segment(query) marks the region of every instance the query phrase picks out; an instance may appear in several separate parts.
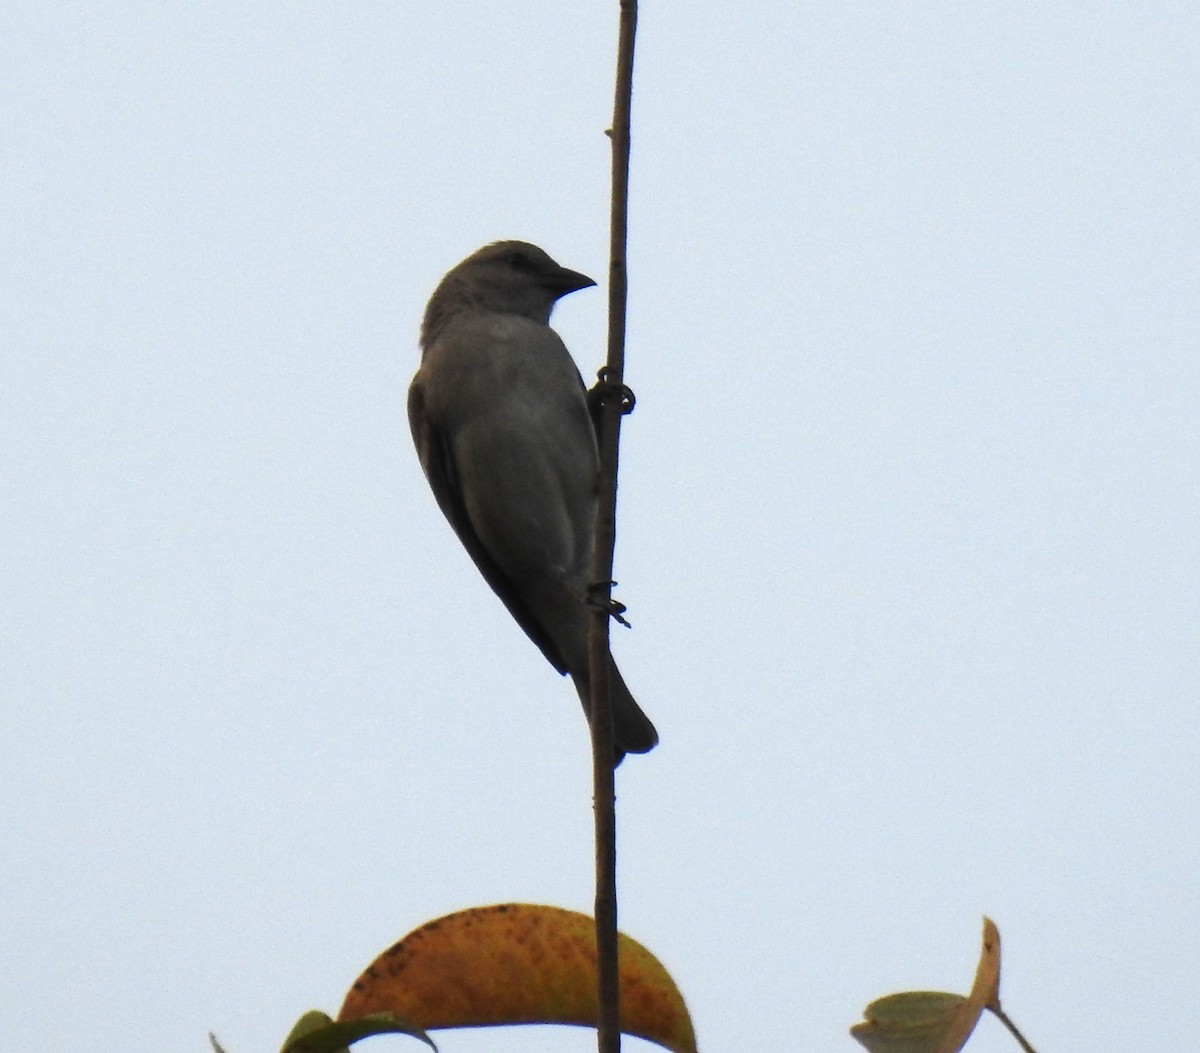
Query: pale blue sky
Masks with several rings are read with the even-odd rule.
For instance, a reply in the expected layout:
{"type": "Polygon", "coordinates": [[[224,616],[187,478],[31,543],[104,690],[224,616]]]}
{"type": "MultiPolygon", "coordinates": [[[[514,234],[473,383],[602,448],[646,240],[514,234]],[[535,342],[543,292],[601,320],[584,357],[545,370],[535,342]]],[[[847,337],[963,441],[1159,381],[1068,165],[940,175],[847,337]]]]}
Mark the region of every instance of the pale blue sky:
{"type": "MultiPolygon", "coordinates": [[[[613,633],[625,678],[660,729],[662,746],[619,771],[623,928],[660,955],[688,997],[703,1050],[857,1049],[846,1032],[868,1000],[896,989],[969,986],[984,912],[1005,935],[1004,1003],[1040,1050],[1183,1049],[1195,1038],[1200,875],[1200,556],[1200,267],[1200,14],[1186,3],[758,4],[753,15],[716,3],[643,2],[636,85],[628,377],[640,400],[624,431],[617,576],[635,630],[613,633]]],[[[486,588],[438,512],[412,452],[403,407],[423,304],[443,271],[487,240],[523,237],[603,282],[615,4],[110,4],[14,2],[0,16],[0,348],[0,620],[0,946],[0,998],[9,1046],[53,1050],[203,1050],[211,1028],[231,1053],[273,1051],[302,1010],[334,1010],[361,968],[403,933],[439,913],[512,899],[591,908],[589,747],[577,701],[486,588]]],[[[589,377],[603,358],[604,291],[566,298],[554,321],[589,377]]],[[[441,1033],[443,1052],[593,1049],[590,1032],[441,1033]]],[[[1014,1048],[987,1020],[973,1053],[1014,1048]]]]}

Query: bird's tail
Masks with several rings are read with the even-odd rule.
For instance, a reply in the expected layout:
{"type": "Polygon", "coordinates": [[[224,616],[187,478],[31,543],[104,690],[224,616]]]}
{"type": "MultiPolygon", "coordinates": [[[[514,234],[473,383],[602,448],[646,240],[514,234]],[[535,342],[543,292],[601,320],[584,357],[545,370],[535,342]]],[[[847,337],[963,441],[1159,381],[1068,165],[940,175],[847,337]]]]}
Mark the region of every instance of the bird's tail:
{"type": "MultiPolygon", "coordinates": [[[[626,753],[647,753],[658,743],[658,735],[654,726],[633,697],[610,654],[608,675],[612,711],[615,754],[614,766],[619,765],[626,753]]],[[[586,675],[572,676],[586,713],[589,709],[589,683],[586,675]]]]}

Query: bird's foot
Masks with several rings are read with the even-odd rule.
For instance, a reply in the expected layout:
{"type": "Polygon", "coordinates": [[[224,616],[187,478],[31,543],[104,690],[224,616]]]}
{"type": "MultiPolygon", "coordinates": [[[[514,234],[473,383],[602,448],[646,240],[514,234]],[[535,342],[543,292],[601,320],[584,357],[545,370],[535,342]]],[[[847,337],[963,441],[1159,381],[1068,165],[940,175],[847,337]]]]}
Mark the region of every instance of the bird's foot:
{"type": "Polygon", "coordinates": [[[628,607],[610,595],[611,588],[617,584],[614,580],[589,584],[587,595],[587,602],[589,606],[603,611],[620,624],[626,627],[631,627],[629,621],[623,617],[628,607]]]}
{"type": "Polygon", "coordinates": [[[636,405],[636,398],[631,388],[622,382],[613,370],[606,366],[600,369],[597,374],[597,382],[587,393],[589,407],[594,415],[599,413],[601,407],[608,401],[614,399],[618,400],[622,415],[631,413],[636,405]]]}

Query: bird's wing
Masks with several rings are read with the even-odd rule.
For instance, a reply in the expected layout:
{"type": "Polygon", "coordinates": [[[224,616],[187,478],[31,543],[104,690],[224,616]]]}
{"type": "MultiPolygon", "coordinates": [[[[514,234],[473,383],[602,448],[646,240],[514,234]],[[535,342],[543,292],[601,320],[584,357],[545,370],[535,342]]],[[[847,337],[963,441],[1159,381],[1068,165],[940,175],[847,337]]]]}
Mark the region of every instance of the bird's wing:
{"type": "Polygon", "coordinates": [[[553,666],[563,675],[568,671],[562,654],[538,623],[512,582],[487,551],[474,529],[464,502],[451,448],[444,435],[426,412],[424,394],[419,378],[410,385],[407,404],[410,426],[420,462],[439,506],[488,584],[499,597],[517,622],[553,666]]]}

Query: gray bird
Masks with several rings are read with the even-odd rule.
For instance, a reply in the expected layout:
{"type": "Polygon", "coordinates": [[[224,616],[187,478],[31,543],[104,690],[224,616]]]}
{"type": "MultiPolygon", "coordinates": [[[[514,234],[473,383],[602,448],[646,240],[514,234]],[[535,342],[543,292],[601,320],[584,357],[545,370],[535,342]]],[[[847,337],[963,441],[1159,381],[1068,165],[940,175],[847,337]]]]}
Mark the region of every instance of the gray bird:
{"type": "MultiPolygon", "coordinates": [[[[598,450],[582,379],[562,340],[548,323],[554,305],[562,295],[597,284],[587,276],[559,265],[539,247],[519,241],[501,241],[483,247],[446,273],[427,305],[421,332],[422,363],[409,389],[408,415],[420,461],[438,504],[482,574],[521,627],[560,674],[570,674],[586,711],[588,707],[587,593],[592,567],[599,473],[598,450]]],[[[626,752],[645,753],[657,743],[657,732],[630,693],[610,655],[609,674],[617,764],[626,752]]]]}

